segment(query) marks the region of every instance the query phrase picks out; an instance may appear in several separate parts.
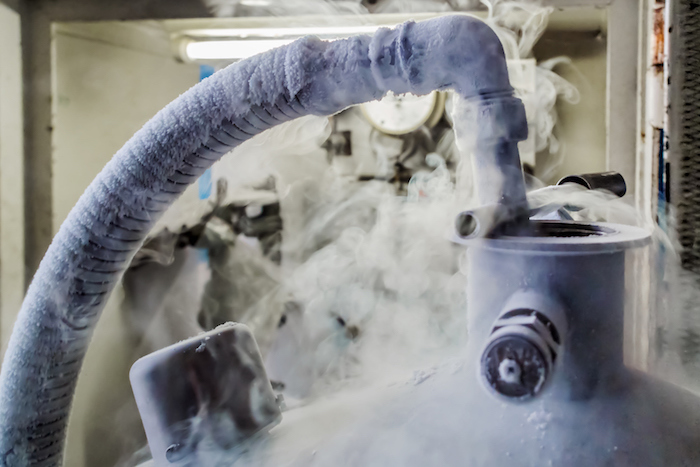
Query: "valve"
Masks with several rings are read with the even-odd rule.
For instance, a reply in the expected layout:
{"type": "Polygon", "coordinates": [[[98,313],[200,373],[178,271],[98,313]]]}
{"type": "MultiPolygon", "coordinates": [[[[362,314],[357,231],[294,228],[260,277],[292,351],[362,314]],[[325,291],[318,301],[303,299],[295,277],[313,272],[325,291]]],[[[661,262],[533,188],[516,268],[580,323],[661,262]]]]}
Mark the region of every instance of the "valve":
{"type": "Polygon", "coordinates": [[[540,395],[551,378],[562,351],[566,325],[563,309],[555,299],[534,291],[518,291],[513,295],[495,321],[481,357],[480,366],[480,375],[483,383],[490,392],[511,401],[527,401],[540,395]]]}

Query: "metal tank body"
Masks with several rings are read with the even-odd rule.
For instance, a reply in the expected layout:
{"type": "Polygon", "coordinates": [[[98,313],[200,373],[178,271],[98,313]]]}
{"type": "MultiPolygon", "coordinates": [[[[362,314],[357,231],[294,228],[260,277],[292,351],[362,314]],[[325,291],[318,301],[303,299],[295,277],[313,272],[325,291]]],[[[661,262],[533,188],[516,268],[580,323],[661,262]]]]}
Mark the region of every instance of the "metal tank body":
{"type": "MultiPolygon", "coordinates": [[[[473,241],[469,250],[469,275],[470,363],[482,351],[490,337],[493,322],[512,296],[523,290],[535,291],[558,302],[565,313],[567,331],[563,336],[561,352],[545,389],[540,396],[519,404],[491,405],[493,416],[502,420],[502,435],[491,438],[503,449],[516,445],[517,459],[507,465],[614,466],[671,466],[700,465],[700,399],[686,391],[625,367],[623,360],[623,338],[625,295],[625,251],[649,244],[649,236],[640,228],[620,225],[541,221],[536,223],[534,236],[473,241]]],[[[475,378],[490,391],[488,383],[477,369],[475,378]]],[[[494,465],[506,465],[494,458],[494,465]]]]}

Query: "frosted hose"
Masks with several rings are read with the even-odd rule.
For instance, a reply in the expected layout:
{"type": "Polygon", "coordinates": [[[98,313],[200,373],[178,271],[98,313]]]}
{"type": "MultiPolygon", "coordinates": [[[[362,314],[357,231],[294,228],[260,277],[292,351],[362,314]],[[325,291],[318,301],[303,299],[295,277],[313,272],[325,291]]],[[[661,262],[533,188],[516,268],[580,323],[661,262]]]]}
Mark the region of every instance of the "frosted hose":
{"type": "Polygon", "coordinates": [[[81,365],[90,339],[108,296],[158,217],[192,183],[221,156],[248,139],[273,126],[308,114],[331,115],[349,106],[382,97],[386,92],[426,94],[436,89],[452,88],[477,104],[473,115],[476,132],[474,145],[480,169],[510,171],[513,176],[505,190],[487,194],[505,203],[523,204],[524,191],[516,143],[526,137],[527,130],[523,105],[512,96],[502,47],[493,31],[478,19],[452,15],[419,23],[408,22],[393,30],[381,29],[373,36],[361,36],[329,43],[310,37],[235,64],[201,82],[163,109],[128,141],[89,186],[59,230],[38,269],[19,314],[0,373],[0,465],[5,466],[56,466],[61,464],[68,417],[81,365]]]}

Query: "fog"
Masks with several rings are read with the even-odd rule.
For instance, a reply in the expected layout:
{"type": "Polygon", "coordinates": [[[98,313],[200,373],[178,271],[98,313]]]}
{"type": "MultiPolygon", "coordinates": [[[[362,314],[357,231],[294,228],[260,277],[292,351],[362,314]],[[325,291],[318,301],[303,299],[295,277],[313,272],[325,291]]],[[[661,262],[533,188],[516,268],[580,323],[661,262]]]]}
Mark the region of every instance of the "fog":
{"type": "MultiPolygon", "coordinates": [[[[190,285],[168,300],[192,300],[187,317],[164,312],[139,330],[151,350],[202,331],[212,285],[215,274],[236,279],[215,302],[228,305],[210,312],[220,320],[242,321],[251,327],[265,359],[268,375],[286,400],[285,420],[270,436],[230,450],[203,447],[197,457],[204,465],[227,465],[236,458],[247,465],[333,465],[401,465],[418,457],[429,463],[457,463],[455,452],[429,459],[426,443],[411,444],[428,433],[461,433],[465,423],[484,423],[485,409],[476,413],[452,413],[454,405],[437,403],[441,396],[421,392],[405,396],[425,381],[439,379],[438,394],[456,398],[449,375],[468,386],[461,397],[468,398],[480,390],[462,359],[468,347],[466,249],[452,241],[454,217],[461,211],[478,205],[471,154],[464,151],[473,135],[461,116],[470,103],[454,97],[448,109],[456,132],[439,143],[440,149],[423,155],[405,188],[380,180],[358,182],[343,175],[330,163],[322,146],[331,132],[332,122],[325,118],[309,117],[280,126],[240,146],[211,169],[214,180],[225,188],[215,202],[222,205],[239,201],[240,188],[255,194],[249,206],[278,201],[283,228],[279,264],[261,251],[259,243],[234,234],[214,220],[206,223],[204,238],[193,246],[208,251],[209,272],[194,252],[188,252],[190,285]],[[401,430],[404,405],[390,402],[399,394],[430,407],[437,425],[415,425],[401,430]],[[394,445],[388,458],[350,452],[348,440],[376,448],[374,437],[394,445]],[[388,418],[377,421],[372,411],[389,405],[388,418]],[[323,453],[317,449],[335,430],[340,433],[323,453]],[[269,187],[272,179],[272,200],[260,194],[262,186],[269,187]],[[225,245],[219,256],[213,257],[214,245],[225,245]],[[318,427],[329,427],[332,418],[334,428],[328,434],[318,427]]],[[[548,206],[550,212],[566,211],[574,220],[646,226],[646,222],[630,203],[604,191],[586,190],[577,186],[547,187],[566,154],[564,143],[556,137],[557,102],[578,103],[578,89],[555,72],[558,66],[573,66],[565,56],[537,64],[535,151],[548,154],[536,177],[529,177],[531,207],[548,206]]],[[[498,31],[509,59],[529,58],[552,10],[529,2],[483,2],[489,13],[488,22],[498,31]]],[[[358,2],[227,2],[210,0],[211,9],[221,16],[256,14],[363,14],[369,8],[358,2]]],[[[207,216],[212,203],[194,199],[180,201],[161,220],[155,230],[174,232],[207,216]]],[[[655,230],[652,254],[665,251],[660,267],[668,271],[678,271],[673,241],[659,229],[655,230]]],[[[549,414],[539,406],[517,411],[527,420],[546,427],[549,414]]],[[[420,10],[449,11],[456,5],[442,2],[420,2],[420,10]]],[[[407,11],[403,2],[388,2],[375,12],[407,11]]],[[[176,254],[160,263],[178,262],[176,254]]]]}

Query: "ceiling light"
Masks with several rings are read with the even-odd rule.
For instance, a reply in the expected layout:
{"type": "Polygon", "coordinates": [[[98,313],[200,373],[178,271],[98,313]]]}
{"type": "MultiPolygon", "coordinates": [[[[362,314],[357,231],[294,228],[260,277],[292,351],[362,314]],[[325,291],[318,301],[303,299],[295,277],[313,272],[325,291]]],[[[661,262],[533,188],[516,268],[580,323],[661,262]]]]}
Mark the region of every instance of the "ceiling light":
{"type": "Polygon", "coordinates": [[[296,38],[308,35],[313,35],[321,37],[330,37],[337,38],[351,36],[357,34],[371,34],[381,27],[392,27],[396,24],[388,24],[384,25],[324,26],[294,27],[277,27],[273,28],[269,27],[253,28],[223,28],[200,30],[196,29],[187,31],[188,35],[195,36],[238,38],[296,38]]]}
{"type": "Polygon", "coordinates": [[[239,60],[291,43],[293,39],[275,40],[270,39],[268,40],[219,40],[197,41],[188,41],[185,45],[184,51],[187,59],[192,60],[239,60]]]}
{"type": "Polygon", "coordinates": [[[358,25],[331,27],[327,26],[278,28],[258,28],[216,29],[208,30],[200,36],[196,30],[188,32],[187,36],[183,40],[180,50],[185,61],[209,60],[240,60],[265,51],[288,44],[297,39],[306,36],[313,35],[325,40],[333,40],[350,37],[357,34],[374,34],[382,25],[358,25]],[[213,40],[209,38],[222,38],[213,40]]]}

